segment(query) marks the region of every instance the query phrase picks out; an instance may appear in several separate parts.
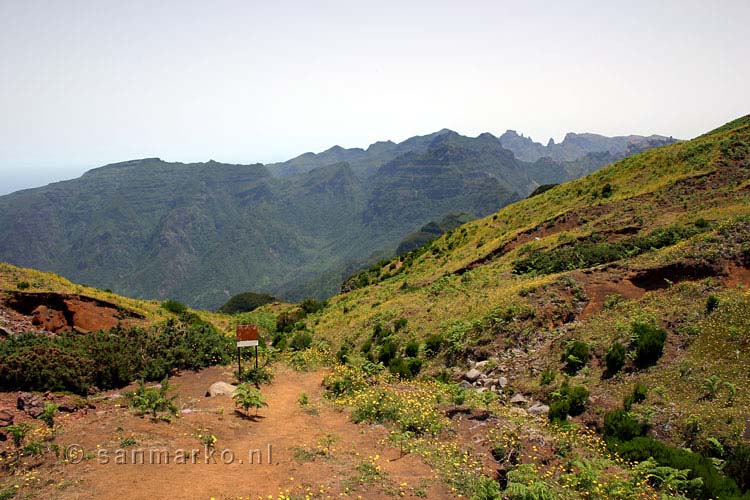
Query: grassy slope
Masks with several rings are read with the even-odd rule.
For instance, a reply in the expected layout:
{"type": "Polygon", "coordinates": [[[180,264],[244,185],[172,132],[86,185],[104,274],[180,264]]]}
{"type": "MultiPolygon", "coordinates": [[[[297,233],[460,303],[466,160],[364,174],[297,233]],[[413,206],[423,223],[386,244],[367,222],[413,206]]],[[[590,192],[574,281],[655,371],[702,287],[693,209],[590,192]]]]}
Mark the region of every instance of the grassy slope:
{"type": "MultiPolygon", "coordinates": [[[[31,286],[23,292],[48,292],[83,295],[102,300],[141,314],[146,318],[145,323],[154,324],[175,316],[173,314],[160,307],[161,302],[152,300],[149,301],[129,298],[88,286],[76,284],[56,274],[38,271],[33,269],[22,268],[0,262],[0,297],[4,296],[4,292],[18,290],[18,283],[25,282],[31,286]]],[[[229,331],[231,325],[232,317],[228,315],[199,310],[191,310],[204,320],[210,322],[224,331],[229,331]]]]}
{"type": "Polygon", "coordinates": [[[614,408],[637,380],[645,380],[654,389],[643,407],[661,436],[681,444],[683,424],[692,414],[700,415],[704,435],[717,435],[734,441],[741,436],[750,405],[750,371],[747,363],[750,293],[735,281],[715,279],[688,282],[651,292],[609,309],[596,311],[586,319],[564,324],[556,319],[565,307],[578,314],[588,302],[592,275],[575,271],[551,275],[513,275],[511,270],[520,253],[535,248],[553,248],[574,238],[597,232],[616,241],[619,229],[636,227],[640,235],[676,223],[691,227],[701,217],[711,225],[688,241],[599,268],[605,282],[619,280],[637,271],[672,263],[707,260],[736,261],[750,242],[747,229],[750,212],[750,152],[750,117],[744,117],[691,141],[644,152],[595,173],[510,206],[491,216],[468,224],[440,238],[406,270],[375,285],[333,298],[328,309],[316,321],[315,332],[337,344],[347,341],[361,345],[376,323],[407,317],[410,326],[398,335],[404,340],[439,333],[465,333],[467,345],[480,344],[502,356],[510,346],[524,350],[524,363],[511,366],[510,377],[512,386],[543,397],[538,371],[549,366],[556,368],[566,340],[580,338],[593,344],[594,360],[575,380],[589,387],[598,408],[614,408]],[[666,327],[669,333],[666,354],[656,367],[603,380],[600,366],[605,351],[614,338],[625,339],[632,318],[640,317],[666,327]],[[712,374],[737,386],[733,405],[726,404],[724,395],[714,401],[704,400],[703,380],[712,374]],[[536,320],[490,328],[491,318],[505,308],[536,310],[536,320]],[[709,293],[717,294],[722,302],[719,311],[708,317],[703,310],[709,293]],[[528,241],[504,252],[499,250],[529,231],[528,241]],[[456,272],[484,258],[489,261],[465,273],[456,272]],[[606,183],[612,186],[612,195],[606,199],[600,195],[606,183]]]}

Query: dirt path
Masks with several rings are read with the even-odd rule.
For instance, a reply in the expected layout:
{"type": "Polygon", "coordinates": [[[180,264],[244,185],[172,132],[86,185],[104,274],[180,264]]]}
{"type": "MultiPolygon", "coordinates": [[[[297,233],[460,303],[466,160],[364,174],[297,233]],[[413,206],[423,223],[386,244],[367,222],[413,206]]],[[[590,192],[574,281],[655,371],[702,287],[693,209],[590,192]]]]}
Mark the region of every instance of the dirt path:
{"type": "Polygon", "coordinates": [[[88,458],[77,464],[69,463],[55,466],[43,473],[51,483],[41,490],[40,498],[86,499],[93,498],[115,498],[125,500],[164,498],[190,499],[257,498],[277,498],[282,494],[292,498],[332,498],[347,497],[368,499],[404,497],[452,498],[428,466],[415,456],[399,457],[399,450],[383,444],[388,432],[380,426],[358,425],[351,422],[347,414],[334,409],[320,399],[323,372],[301,373],[285,368],[278,368],[273,384],[261,388],[270,406],[260,410],[258,419],[248,419],[236,412],[229,396],[204,397],[207,388],[215,381],[233,381],[228,369],[212,368],[198,373],[188,373],[172,379],[179,395],[178,404],[187,411],[171,424],[138,417],[130,410],[116,406],[118,399],[85,415],[73,415],[60,419],[65,428],[57,440],[61,445],[80,444],[88,458]],[[217,436],[213,464],[197,436],[202,433],[217,436]],[[195,463],[176,464],[179,449],[197,449],[195,463]],[[168,450],[171,463],[151,463],[151,448],[168,450]],[[311,410],[305,411],[297,401],[303,392],[309,396],[311,410]],[[126,464],[117,464],[117,449],[124,449],[126,464]],[[144,450],[144,463],[132,463],[140,460],[137,450],[144,450]],[[223,449],[225,462],[234,454],[234,463],[221,463],[223,449]],[[256,450],[252,465],[249,460],[250,450],[256,450]],[[132,439],[136,444],[119,448],[132,439]]]}

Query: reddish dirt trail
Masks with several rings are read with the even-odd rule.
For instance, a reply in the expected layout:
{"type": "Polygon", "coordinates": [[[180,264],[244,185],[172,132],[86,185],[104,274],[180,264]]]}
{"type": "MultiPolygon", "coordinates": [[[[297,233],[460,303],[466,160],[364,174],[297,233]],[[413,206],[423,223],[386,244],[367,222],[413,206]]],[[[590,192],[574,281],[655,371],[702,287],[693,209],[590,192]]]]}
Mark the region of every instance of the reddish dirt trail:
{"type": "Polygon", "coordinates": [[[353,424],[347,415],[320,401],[323,372],[301,373],[278,367],[274,383],[261,387],[269,406],[260,410],[258,419],[248,419],[234,412],[233,402],[229,396],[203,397],[207,388],[215,381],[232,381],[229,369],[211,368],[198,373],[190,373],[174,378],[172,382],[179,393],[179,404],[192,410],[170,424],[136,416],[129,410],[109,404],[106,408],[61,419],[65,429],[56,441],[63,444],[78,443],[88,452],[105,449],[111,462],[103,465],[98,458],[90,458],[79,463],[54,466],[48,472],[53,484],[41,490],[40,498],[86,499],[93,498],[116,498],[124,500],[167,498],[189,499],[258,498],[278,497],[281,492],[294,498],[338,498],[342,496],[367,499],[393,498],[403,492],[406,497],[415,497],[414,488],[418,488],[430,498],[453,498],[429,467],[416,456],[408,455],[399,459],[399,450],[382,444],[388,433],[383,427],[353,424]],[[176,449],[200,449],[196,464],[148,464],[151,447],[171,450],[172,458],[176,449]],[[124,450],[145,449],[146,464],[133,464],[129,453],[126,464],[115,464],[115,452],[122,440],[133,437],[138,444],[124,450]],[[375,455],[385,477],[368,484],[358,481],[357,465],[375,455]],[[313,450],[329,434],[337,440],[330,455],[304,459],[295,458],[295,446],[313,450]],[[216,436],[216,463],[205,464],[206,455],[197,437],[200,428],[216,436]],[[302,391],[309,395],[311,405],[319,410],[318,416],[305,412],[297,402],[302,391]],[[235,453],[235,463],[222,464],[219,454],[226,448],[235,453]],[[263,463],[248,464],[249,450],[260,450],[263,463]],[[271,445],[272,463],[268,464],[267,449],[271,445]]]}

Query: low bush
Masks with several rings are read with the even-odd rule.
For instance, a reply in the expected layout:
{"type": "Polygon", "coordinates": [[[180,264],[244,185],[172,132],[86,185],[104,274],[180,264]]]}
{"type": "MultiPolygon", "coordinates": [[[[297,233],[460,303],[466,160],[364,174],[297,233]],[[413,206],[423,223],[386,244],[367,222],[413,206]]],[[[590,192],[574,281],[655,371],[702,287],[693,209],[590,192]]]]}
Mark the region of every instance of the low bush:
{"type": "Polygon", "coordinates": [[[406,344],[404,351],[405,356],[413,358],[418,356],[420,348],[419,343],[415,341],[411,341],[406,344]]]}
{"type": "Polygon", "coordinates": [[[266,294],[259,294],[251,292],[247,292],[232,296],[225,304],[223,304],[218,310],[218,312],[229,314],[241,313],[246,312],[250,312],[265,304],[276,302],[278,300],[276,297],[266,294]]]}
{"type": "Polygon", "coordinates": [[[434,357],[438,355],[442,347],[443,343],[443,337],[437,334],[433,334],[426,338],[423,350],[425,356],[430,357],[434,357]]]}
{"type": "Polygon", "coordinates": [[[694,479],[698,478],[702,479],[702,487],[695,493],[695,498],[705,499],[716,498],[739,498],[740,492],[738,487],[734,480],[723,475],[718,471],[710,458],[683,448],[675,448],[650,437],[637,437],[626,442],[614,443],[614,448],[624,460],[640,462],[652,458],[661,465],[681,470],[689,470],[689,478],[694,479]]]}
{"type": "Polygon", "coordinates": [[[718,307],[719,303],[719,299],[714,295],[710,295],[707,299],[705,309],[706,307],[706,313],[709,314],[711,313],[718,307]]]}
{"type": "Polygon", "coordinates": [[[188,311],[188,309],[186,305],[178,301],[169,299],[161,303],[161,307],[166,310],[175,314],[180,315],[188,311]]]}
{"type": "Polygon", "coordinates": [[[643,368],[655,365],[662,355],[667,335],[665,330],[656,326],[643,323],[635,323],[632,327],[632,331],[635,338],[635,362],[638,367],[643,368]]]}
{"type": "Polygon", "coordinates": [[[389,371],[393,374],[405,379],[409,379],[414,377],[421,371],[422,361],[418,358],[406,358],[396,357],[391,360],[389,364],[389,371]]]}
{"type": "Polygon", "coordinates": [[[253,366],[250,368],[243,369],[242,374],[236,378],[242,382],[252,383],[257,386],[264,384],[269,384],[273,380],[274,374],[272,370],[267,366],[260,365],[257,369],[253,366]]]}
{"type": "Polygon", "coordinates": [[[605,356],[605,362],[607,369],[607,375],[612,376],[620,371],[624,367],[626,360],[626,348],[620,343],[615,340],[608,350],[605,356]]]}
{"type": "Polygon", "coordinates": [[[559,389],[552,394],[552,399],[548,416],[551,421],[562,421],[566,420],[568,416],[576,416],[581,414],[585,411],[589,393],[585,387],[581,386],[570,386],[567,379],[559,389]]]}
{"type": "Polygon", "coordinates": [[[632,405],[645,401],[648,392],[648,388],[643,383],[637,382],[631,394],[626,395],[623,399],[623,407],[626,411],[630,411],[632,405]]]}
{"type": "Polygon", "coordinates": [[[301,331],[294,335],[294,336],[289,343],[289,348],[296,351],[304,350],[310,348],[313,340],[311,335],[305,331],[301,331]]]}
{"type": "Polygon", "coordinates": [[[68,391],[85,395],[90,388],[104,390],[122,387],[137,379],[160,380],[176,369],[197,369],[230,362],[234,350],[232,340],[206,323],[192,324],[171,320],[152,330],[117,328],[80,335],[74,332],[62,332],[52,337],[29,333],[18,334],[0,343],[0,390],[55,391],[68,391]]]}
{"type": "Polygon", "coordinates": [[[305,314],[312,314],[320,311],[327,306],[327,301],[320,301],[310,298],[304,300],[300,303],[300,307],[305,314]]]}
{"type": "Polygon", "coordinates": [[[676,226],[657,229],[647,235],[630,237],[616,242],[601,241],[601,236],[597,234],[592,234],[580,240],[551,249],[541,248],[528,251],[526,256],[513,263],[514,272],[518,274],[533,272],[548,274],[600,265],[641,254],[650,250],[662,248],[673,245],[704,230],[701,228],[676,226]]]}
{"type": "Polygon", "coordinates": [[[731,450],[725,466],[724,471],[728,476],[734,479],[740,489],[744,492],[750,490],[750,444],[739,444],[731,450]]]}
{"type": "Polygon", "coordinates": [[[406,328],[408,324],[408,320],[404,318],[401,318],[394,321],[393,326],[394,332],[398,332],[402,330],[407,329],[406,328]]]}
{"type": "Polygon", "coordinates": [[[646,425],[640,422],[625,409],[617,409],[606,413],[604,419],[603,434],[606,439],[613,439],[620,442],[624,442],[640,436],[644,435],[647,429],[646,425]]]}
{"type": "Polygon", "coordinates": [[[567,346],[563,356],[563,360],[566,363],[565,368],[566,373],[573,375],[586,365],[590,356],[588,343],[576,340],[569,343],[567,346]]]}
{"type": "Polygon", "coordinates": [[[378,361],[382,363],[385,366],[389,366],[391,360],[395,358],[398,351],[398,347],[396,343],[391,339],[387,339],[380,347],[378,353],[378,361]]]}

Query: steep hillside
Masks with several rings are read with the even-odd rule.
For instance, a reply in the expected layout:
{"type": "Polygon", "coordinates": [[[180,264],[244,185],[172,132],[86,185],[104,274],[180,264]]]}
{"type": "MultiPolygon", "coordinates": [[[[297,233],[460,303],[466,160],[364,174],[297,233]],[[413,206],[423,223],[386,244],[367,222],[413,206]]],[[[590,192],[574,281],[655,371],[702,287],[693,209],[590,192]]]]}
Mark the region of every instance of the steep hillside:
{"type": "MultiPolygon", "coordinates": [[[[703,473],[686,464],[700,455],[678,457],[680,446],[719,460],[742,487],[745,451],[750,443],[747,415],[750,411],[750,123],[750,115],[690,141],[651,150],[626,159],[583,178],[556,187],[456,229],[421,248],[384,263],[377,283],[332,298],[327,308],[305,326],[328,341],[354,366],[379,359],[400,374],[426,373],[487,392],[536,414],[549,412],[551,420],[572,419],[604,436],[612,448],[637,461],[654,455],[660,464],[689,470],[690,478],[703,473]],[[659,448],[662,442],[677,448],[659,448]]],[[[701,486],[686,495],[693,498],[733,497],[732,488],[711,478],[709,465],[701,486]]],[[[558,473],[551,471],[546,486],[553,485],[558,473]]]]}
{"type": "Polygon", "coordinates": [[[532,165],[519,161],[489,133],[473,139],[445,130],[399,143],[375,143],[365,151],[334,148],[319,155],[304,155],[283,165],[231,165],[212,162],[191,164],[171,163],[156,159],[136,160],[99,167],[76,179],[0,197],[0,261],[58,273],[70,279],[135,297],[180,300],[196,307],[217,308],[233,295],[251,291],[297,300],[307,296],[324,297],[336,292],[344,278],[384,256],[392,256],[402,238],[430,221],[459,210],[479,218],[530,193],[537,185],[568,180],[604,165],[608,158],[589,161],[583,169],[555,161],[532,165]]]}
{"type": "MultiPolygon", "coordinates": [[[[152,326],[176,316],[164,308],[160,302],[139,300],[121,296],[108,291],[73,283],[58,275],[14,266],[6,263],[0,263],[0,331],[4,336],[28,331],[45,332],[75,331],[84,332],[113,328],[119,324],[125,327],[141,327],[152,326]]],[[[192,310],[191,313],[225,331],[229,329],[230,317],[223,314],[192,310]]]]}

